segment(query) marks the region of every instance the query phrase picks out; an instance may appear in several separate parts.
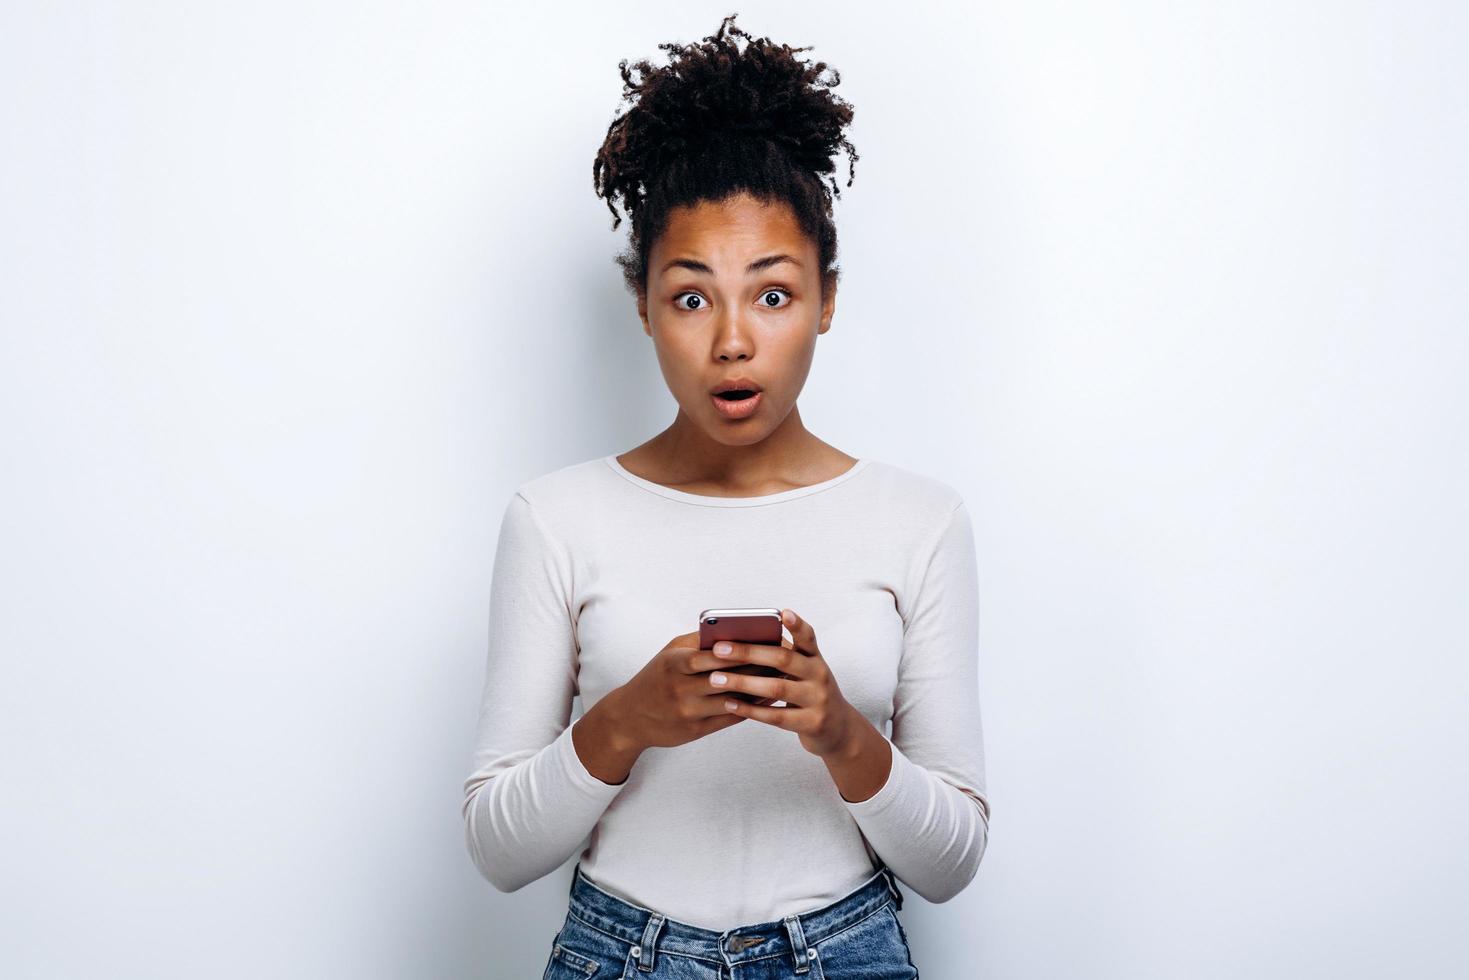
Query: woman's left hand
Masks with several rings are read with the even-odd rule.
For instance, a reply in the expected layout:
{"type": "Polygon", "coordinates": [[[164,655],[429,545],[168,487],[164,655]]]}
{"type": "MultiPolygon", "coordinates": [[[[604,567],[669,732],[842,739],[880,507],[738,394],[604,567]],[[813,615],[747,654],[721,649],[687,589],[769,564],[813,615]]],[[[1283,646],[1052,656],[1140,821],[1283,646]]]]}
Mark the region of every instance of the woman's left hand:
{"type": "Polygon", "coordinates": [[[780,646],[729,641],[715,642],[713,651],[719,660],[766,665],[780,670],[785,677],[772,677],[720,671],[710,672],[710,685],[715,690],[737,691],[786,702],[786,707],[760,706],[733,697],[725,701],[727,711],[797,733],[805,750],[823,758],[840,752],[850,744],[856,710],[845,698],[820,651],[813,628],[791,610],[782,610],[782,620],[792,635],[791,645],[783,639],[780,646]],[[728,647],[728,655],[720,653],[728,647]]]}

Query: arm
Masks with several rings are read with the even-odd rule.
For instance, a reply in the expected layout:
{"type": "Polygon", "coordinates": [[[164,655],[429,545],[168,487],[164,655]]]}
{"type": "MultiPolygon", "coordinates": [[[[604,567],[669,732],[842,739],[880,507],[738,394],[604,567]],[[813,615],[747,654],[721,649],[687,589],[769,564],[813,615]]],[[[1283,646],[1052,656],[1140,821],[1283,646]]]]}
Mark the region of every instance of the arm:
{"type": "Polygon", "coordinates": [[[986,847],[989,821],[978,692],[978,582],[972,525],[962,500],[951,514],[936,543],[914,599],[905,616],[904,645],[894,702],[890,766],[885,783],[869,798],[855,802],[842,798],[871,846],[899,878],[930,902],[941,903],[953,898],[974,878],[986,847]]]}
{"type": "MultiPolygon", "coordinates": [[[[479,872],[502,892],[511,892],[553,871],[571,856],[624,785],[626,769],[618,783],[605,782],[591,772],[573,742],[573,727],[595,729],[598,720],[590,713],[568,728],[576,688],[577,648],[570,614],[570,557],[549,535],[526,498],[517,492],[507,506],[500,529],[491,588],[488,657],[470,774],[464,784],[463,814],[467,848],[479,872]]],[[[599,771],[612,771],[602,759],[592,758],[599,771]]],[[[576,733],[584,743],[588,730],[576,733]]]]}

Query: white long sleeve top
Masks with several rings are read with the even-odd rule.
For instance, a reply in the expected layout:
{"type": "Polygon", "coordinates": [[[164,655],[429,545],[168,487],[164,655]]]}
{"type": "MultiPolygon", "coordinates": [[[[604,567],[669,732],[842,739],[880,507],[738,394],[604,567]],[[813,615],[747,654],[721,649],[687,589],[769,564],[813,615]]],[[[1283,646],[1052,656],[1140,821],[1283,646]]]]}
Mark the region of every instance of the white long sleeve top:
{"type": "Polygon", "coordinates": [[[620,466],[614,454],[571,465],[521,484],[504,511],[493,568],[485,684],[462,809],[468,850],[480,873],[503,892],[517,890],[578,855],[584,874],[609,893],[687,923],[718,931],[810,910],[843,896],[874,873],[879,856],[905,885],[932,903],[948,901],[973,879],[986,848],[990,808],[986,796],[977,666],[978,596],[972,525],[961,495],[938,480],[865,457],[839,476],[805,487],[748,498],[691,494],[643,479],[620,466]],[[588,772],[571,739],[572,700],[579,693],[586,709],[633,676],[676,635],[697,630],[700,611],[717,607],[788,607],[809,622],[842,694],[888,739],[892,763],[884,785],[865,801],[843,798],[822,760],[802,747],[796,734],[750,719],[679,746],[646,748],[622,783],[609,784],[588,772]]]}

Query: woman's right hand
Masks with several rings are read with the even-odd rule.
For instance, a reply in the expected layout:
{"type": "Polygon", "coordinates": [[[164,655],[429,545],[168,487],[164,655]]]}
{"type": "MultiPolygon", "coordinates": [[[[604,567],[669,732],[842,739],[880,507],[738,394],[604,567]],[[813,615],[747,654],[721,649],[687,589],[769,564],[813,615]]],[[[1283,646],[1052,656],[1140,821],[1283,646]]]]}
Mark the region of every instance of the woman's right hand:
{"type": "Polygon", "coordinates": [[[699,633],[695,631],[676,636],[632,678],[615,690],[615,727],[640,749],[648,747],[671,747],[686,743],[746,720],[744,716],[732,714],[723,706],[727,698],[742,696],[712,686],[708,674],[717,669],[729,669],[731,661],[699,648],[699,633]]]}

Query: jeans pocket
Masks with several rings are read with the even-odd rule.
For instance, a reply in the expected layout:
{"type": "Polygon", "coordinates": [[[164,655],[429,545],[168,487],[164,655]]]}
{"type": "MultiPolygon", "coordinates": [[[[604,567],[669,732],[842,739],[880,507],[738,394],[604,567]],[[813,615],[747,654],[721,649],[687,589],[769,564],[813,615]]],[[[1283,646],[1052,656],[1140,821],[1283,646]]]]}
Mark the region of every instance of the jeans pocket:
{"type": "Polygon", "coordinates": [[[886,913],[891,917],[899,938],[902,944],[904,952],[913,971],[912,976],[913,980],[917,980],[919,974],[915,964],[913,964],[910,945],[899,915],[893,904],[889,904],[885,908],[886,913]]]}
{"type": "Polygon", "coordinates": [[[564,928],[555,938],[542,980],[584,980],[599,976],[606,977],[612,975],[606,968],[606,962],[594,953],[591,947],[580,942],[576,936],[567,936],[564,928]]]}
{"type": "Polygon", "coordinates": [[[865,980],[916,980],[917,972],[908,953],[907,944],[891,901],[862,920],[832,935],[826,937],[815,944],[823,980],[841,980],[848,977],[861,977],[865,980]]]}

